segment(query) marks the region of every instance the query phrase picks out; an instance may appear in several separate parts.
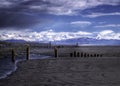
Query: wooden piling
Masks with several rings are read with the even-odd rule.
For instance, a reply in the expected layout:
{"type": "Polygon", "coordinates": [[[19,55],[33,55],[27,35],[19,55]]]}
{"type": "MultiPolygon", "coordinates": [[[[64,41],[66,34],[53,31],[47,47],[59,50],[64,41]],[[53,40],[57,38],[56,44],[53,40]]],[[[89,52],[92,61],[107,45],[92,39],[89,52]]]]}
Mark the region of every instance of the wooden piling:
{"type": "Polygon", "coordinates": [[[89,54],[87,54],[87,57],[89,57],[89,54]]]}
{"type": "Polygon", "coordinates": [[[94,53],[94,57],[97,57],[96,53],[95,55],[94,53]]]}
{"type": "Polygon", "coordinates": [[[76,51],[74,51],[74,57],[76,57],[76,51]]]}
{"type": "Polygon", "coordinates": [[[81,52],[81,57],[83,57],[83,52],[81,52]]]}
{"type": "Polygon", "coordinates": [[[26,60],[29,60],[30,50],[30,48],[27,44],[26,53],[26,60]]]}
{"type": "Polygon", "coordinates": [[[93,57],[92,53],[90,56],[91,57],[93,57]]]}
{"type": "Polygon", "coordinates": [[[97,57],[99,57],[99,54],[97,54],[97,57]]]}
{"type": "Polygon", "coordinates": [[[12,62],[15,62],[15,52],[13,48],[12,51],[12,62]]]}
{"type": "Polygon", "coordinates": [[[84,53],[84,57],[88,56],[86,55],[88,54],[84,53]]]}
{"type": "Polygon", "coordinates": [[[54,49],[54,55],[57,59],[58,55],[58,51],[56,47],[54,49]]]}
{"type": "Polygon", "coordinates": [[[77,53],[77,57],[81,56],[80,55],[78,51],[77,53]]]}
{"type": "Polygon", "coordinates": [[[73,57],[73,53],[70,53],[70,57],[73,57]]]}

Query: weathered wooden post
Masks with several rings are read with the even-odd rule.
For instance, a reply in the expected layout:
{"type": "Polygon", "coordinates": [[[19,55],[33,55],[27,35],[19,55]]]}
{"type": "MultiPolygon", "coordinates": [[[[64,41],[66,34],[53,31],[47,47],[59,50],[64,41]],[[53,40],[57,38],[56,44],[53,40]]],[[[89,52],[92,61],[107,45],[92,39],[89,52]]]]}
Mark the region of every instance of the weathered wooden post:
{"type": "Polygon", "coordinates": [[[87,57],[89,57],[89,53],[88,52],[87,57]]]}
{"type": "Polygon", "coordinates": [[[81,52],[81,57],[83,57],[83,52],[81,52]]]}
{"type": "Polygon", "coordinates": [[[92,53],[90,56],[91,57],[93,57],[92,53]]]}
{"type": "Polygon", "coordinates": [[[86,53],[84,53],[84,57],[86,57],[86,53]]]}
{"type": "Polygon", "coordinates": [[[57,59],[58,56],[58,51],[56,46],[54,49],[54,54],[57,59]]]}
{"type": "Polygon", "coordinates": [[[95,57],[98,55],[94,54],[94,58],[95,57]]]}
{"type": "Polygon", "coordinates": [[[74,51],[74,57],[76,57],[76,51],[74,51]]]}
{"type": "Polygon", "coordinates": [[[26,60],[29,60],[30,50],[29,44],[28,46],[27,44],[26,53],[26,60]]]}
{"type": "Polygon", "coordinates": [[[97,54],[97,57],[99,57],[99,54],[97,54]]]}
{"type": "Polygon", "coordinates": [[[12,62],[15,62],[15,52],[13,48],[12,51],[12,62]]]}
{"type": "Polygon", "coordinates": [[[77,53],[77,57],[81,56],[80,55],[78,51],[77,53]]]}
{"type": "Polygon", "coordinates": [[[73,53],[70,53],[70,57],[73,57],[73,53]]]}

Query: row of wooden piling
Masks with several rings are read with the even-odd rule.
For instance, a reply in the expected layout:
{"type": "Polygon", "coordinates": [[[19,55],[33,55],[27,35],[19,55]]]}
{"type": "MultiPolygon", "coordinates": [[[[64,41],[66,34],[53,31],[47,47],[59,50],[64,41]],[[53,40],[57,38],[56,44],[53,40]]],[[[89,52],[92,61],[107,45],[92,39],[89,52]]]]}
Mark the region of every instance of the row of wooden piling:
{"type": "MultiPolygon", "coordinates": [[[[91,54],[93,53],[88,53],[73,51],[75,52],[70,53],[70,57],[103,57],[103,54],[99,54],[95,53],[91,54]]],[[[58,50],[55,46],[54,51],[54,55],[57,59],[58,55],[58,50]]]]}
{"type": "MultiPolygon", "coordinates": [[[[26,60],[29,60],[30,52],[30,47],[28,45],[26,48],[26,60]]],[[[12,62],[15,62],[16,58],[15,59],[16,54],[14,49],[11,49],[12,59],[11,57],[12,62]]],[[[55,46],[54,51],[54,55],[57,59],[58,55],[58,50],[55,46]]]]}
{"type": "MultiPolygon", "coordinates": [[[[30,47],[28,45],[26,48],[26,60],[29,60],[30,52],[30,47]]],[[[15,62],[16,58],[15,59],[16,54],[14,49],[11,49],[12,59],[11,57],[12,62],[15,62]]]]}
{"type": "Polygon", "coordinates": [[[102,57],[104,55],[100,54],[95,54],[97,53],[92,54],[88,53],[78,52],[74,51],[73,53],[70,53],[70,57],[102,57]]]}
{"type": "MultiPolygon", "coordinates": [[[[75,52],[70,53],[70,57],[102,57],[104,55],[100,54],[92,54],[80,52],[73,51],[75,52]]],[[[30,52],[30,47],[28,45],[26,48],[26,60],[29,60],[30,52]]],[[[58,48],[56,46],[54,49],[54,57],[57,58],[58,56],[58,48]]],[[[15,62],[15,50],[13,48],[11,52],[12,52],[12,62],[15,62]]]]}

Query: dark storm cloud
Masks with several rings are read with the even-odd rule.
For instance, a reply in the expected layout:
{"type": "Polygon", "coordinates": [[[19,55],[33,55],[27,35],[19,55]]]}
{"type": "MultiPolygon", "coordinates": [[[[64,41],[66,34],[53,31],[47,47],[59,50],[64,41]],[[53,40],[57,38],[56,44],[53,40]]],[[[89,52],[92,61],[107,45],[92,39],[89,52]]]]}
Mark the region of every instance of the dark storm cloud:
{"type": "Polygon", "coordinates": [[[1,28],[8,27],[12,27],[25,28],[33,25],[41,22],[41,20],[37,19],[38,18],[32,15],[25,14],[21,13],[13,13],[1,12],[0,15],[0,26],[1,28]]]}
{"type": "MultiPolygon", "coordinates": [[[[24,0],[18,1],[20,0],[16,1],[18,0],[3,0],[1,1],[0,2],[0,28],[13,27],[21,29],[24,28],[35,25],[36,24],[43,22],[41,18],[36,15],[30,12],[33,11],[29,9],[29,7],[35,4],[38,4],[39,1],[39,5],[44,4],[42,3],[46,3],[45,2],[37,0],[24,0]]],[[[49,4],[48,2],[47,4],[49,4]]]]}
{"type": "Polygon", "coordinates": [[[57,14],[60,15],[68,15],[73,14],[78,12],[75,11],[82,10],[95,7],[101,5],[109,5],[113,6],[120,5],[120,1],[118,0],[73,0],[75,1],[69,0],[0,0],[0,8],[8,11],[17,12],[17,11],[20,12],[20,11],[24,12],[29,11],[27,12],[31,11],[30,12],[34,11],[33,12],[37,11],[42,12],[40,11],[47,13],[55,14],[55,12],[57,16],[57,14]]]}
{"type": "MultiPolygon", "coordinates": [[[[118,0],[73,0],[75,1],[69,0],[0,0],[0,25],[1,29],[3,27],[17,27],[21,28],[35,25],[35,24],[43,22],[38,16],[35,15],[38,14],[44,14],[61,15],[78,15],[80,10],[81,11],[89,8],[95,7],[101,5],[119,5],[120,3],[120,1],[118,0]]],[[[40,16],[41,18],[46,17],[44,16],[40,16]]]]}
{"type": "Polygon", "coordinates": [[[49,11],[49,7],[50,7],[54,6],[52,7],[59,6],[61,5],[54,3],[51,2],[51,0],[50,1],[48,0],[3,0],[2,3],[0,0],[0,12],[2,9],[2,11],[17,12],[32,12],[36,13],[34,12],[39,11],[39,13],[44,12],[42,11],[46,12],[49,11]],[[3,2],[4,1],[4,4],[3,2]]]}

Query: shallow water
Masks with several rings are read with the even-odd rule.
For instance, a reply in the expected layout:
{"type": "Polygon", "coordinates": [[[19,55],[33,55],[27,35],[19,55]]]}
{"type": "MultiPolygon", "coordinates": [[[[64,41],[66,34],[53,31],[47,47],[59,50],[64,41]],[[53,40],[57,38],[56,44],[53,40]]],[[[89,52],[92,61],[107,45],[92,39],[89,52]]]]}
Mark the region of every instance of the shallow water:
{"type": "MultiPolygon", "coordinates": [[[[25,60],[25,57],[20,57],[18,58],[17,58],[15,63],[14,64],[11,60],[11,58],[4,58],[0,59],[0,79],[5,78],[17,69],[17,66],[16,66],[19,61],[21,61],[25,60]]],[[[31,56],[30,54],[30,59],[41,59],[50,58],[50,56],[37,55],[33,54],[31,56]]]]}

